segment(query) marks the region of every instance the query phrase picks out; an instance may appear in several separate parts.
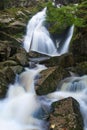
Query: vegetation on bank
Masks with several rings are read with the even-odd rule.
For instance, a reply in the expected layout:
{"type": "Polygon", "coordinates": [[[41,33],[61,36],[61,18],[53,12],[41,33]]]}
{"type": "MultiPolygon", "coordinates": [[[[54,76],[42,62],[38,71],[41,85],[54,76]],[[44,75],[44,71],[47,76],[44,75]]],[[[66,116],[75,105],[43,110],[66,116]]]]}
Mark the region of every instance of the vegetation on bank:
{"type": "Polygon", "coordinates": [[[26,15],[27,11],[25,10],[29,10],[29,11],[25,20],[26,22],[36,13],[40,10],[41,10],[45,7],[47,7],[47,23],[49,23],[49,28],[50,32],[54,33],[55,32],[60,32],[66,28],[66,27],[71,25],[73,24],[77,27],[83,27],[83,28],[87,26],[87,1],[84,0],[82,3],[76,4],[70,4],[66,6],[62,6],[62,4],[60,8],[58,8],[52,5],[52,2],[44,2],[44,3],[39,1],[39,2],[36,3],[38,4],[25,8],[27,7],[18,7],[6,9],[4,9],[3,13],[1,13],[2,16],[4,12],[8,14],[15,17],[15,19],[18,19],[18,17],[20,18],[18,14],[16,13],[19,11],[23,11],[26,15]],[[29,14],[30,11],[30,16],[29,14]]]}
{"type": "Polygon", "coordinates": [[[65,6],[60,6],[62,7],[58,8],[54,6],[53,6],[51,2],[48,3],[44,6],[47,6],[48,9],[47,14],[47,18],[48,24],[49,22],[51,26],[50,27],[50,31],[54,33],[55,32],[60,32],[66,28],[67,26],[71,26],[73,24],[77,27],[81,27],[83,28],[87,26],[87,2],[86,1],[79,4],[73,4],[65,6]]]}

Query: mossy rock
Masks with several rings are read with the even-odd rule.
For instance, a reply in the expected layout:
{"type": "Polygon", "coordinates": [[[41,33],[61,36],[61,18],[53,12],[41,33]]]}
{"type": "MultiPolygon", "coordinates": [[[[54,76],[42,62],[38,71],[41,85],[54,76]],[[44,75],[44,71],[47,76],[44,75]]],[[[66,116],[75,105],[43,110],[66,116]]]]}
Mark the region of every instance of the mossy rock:
{"type": "Polygon", "coordinates": [[[70,97],[68,98],[66,98],[56,102],[54,102],[52,106],[53,110],[53,111],[50,115],[49,121],[50,123],[50,128],[48,129],[53,130],[83,130],[84,124],[83,126],[83,121],[82,116],[80,112],[80,108],[79,104],[74,98],[70,97]]]}
{"type": "Polygon", "coordinates": [[[76,31],[76,35],[73,40],[73,42],[70,48],[73,54],[75,61],[76,62],[82,62],[87,61],[87,28],[83,28],[82,30],[82,28],[78,28],[76,31]]]}
{"type": "Polygon", "coordinates": [[[41,73],[42,79],[41,78],[39,82],[38,80],[38,84],[37,91],[36,89],[37,94],[42,95],[47,94],[56,90],[58,85],[59,81],[66,77],[70,76],[68,72],[66,70],[59,66],[60,67],[52,67],[46,70],[41,73]]]}
{"type": "Polygon", "coordinates": [[[87,73],[87,61],[83,62],[81,62],[76,64],[75,66],[68,68],[68,71],[70,71],[78,75],[83,76],[81,75],[86,75],[87,73]]]}
{"type": "Polygon", "coordinates": [[[44,61],[40,62],[41,63],[45,64],[47,67],[60,66],[64,68],[70,67],[74,65],[74,58],[72,54],[73,53],[66,53],[68,54],[64,54],[60,56],[51,57],[48,59],[44,61]]]}

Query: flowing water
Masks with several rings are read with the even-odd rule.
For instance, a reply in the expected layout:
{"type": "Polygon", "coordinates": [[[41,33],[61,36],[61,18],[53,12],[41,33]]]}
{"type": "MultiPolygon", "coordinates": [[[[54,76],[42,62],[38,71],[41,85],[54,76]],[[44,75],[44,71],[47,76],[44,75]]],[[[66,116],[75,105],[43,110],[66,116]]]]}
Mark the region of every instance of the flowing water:
{"type": "MultiPolygon", "coordinates": [[[[37,63],[36,67],[29,69],[31,68],[25,68],[25,71],[18,76],[17,76],[16,80],[14,84],[9,86],[9,89],[6,98],[2,100],[0,100],[0,130],[47,130],[48,126],[48,122],[46,120],[47,114],[48,114],[50,110],[50,106],[53,102],[70,96],[74,98],[79,102],[80,106],[81,112],[84,118],[84,130],[87,130],[87,114],[86,116],[87,108],[87,76],[77,77],[76,76],[64,79],[65,80],[61,81],[58,87],[59,89],[55,92],[49,94],[45,96],[38,96],[35,91],[35,83],[37,79],[38,73],[39,73],[43,70],[48,69],[43,65],[38,65],[37,63]]],[[[25,48],[27,52],[31,50],[32,50],[45,54],[52,56],[55,55],[60,55],[67,52],[72,35],[74,26],[71,27],[68,33],[68,38],[65,39],[63,44],[61,50],[59,50],[59,53],[52,40],[49,33],[43,23],[45,21],[46,15],[46,8],[44,8],[41,12],[37,13],[29,22],[27,28],[27,33],[24,40],[24,48],[25,48]]]]}
{"type": "Polygon", "coordinates": [[[74,29],[74,25],[70,27],[70,29],[68,30],[66,38],[65,39],[65,35],[64,38],[62,36],[62,38],[64,41],[59,38],[59,41],[57,38],[57,43],[54,43],[50,36],[50,35],[47,29],[44,24],[44,23],[46,19],[46,12],[47,8],[44,8],[43,10],[39,12],[30,19],[28,24],[27,27],[27,31],[26,35],[24,39],[24,47],[27,52],[31,51],[30,50],[38,52],[44,54],[51,56],[58,56],[63,54],[67,52],[68,52],[69,44],[71,40],[73,33],[74,29]],[[55,44],[59,45],[59,48],[56,47],[55,44]]]}
{"type": "Polygon", "coordinates": [[[42,113],[45,113],[45,110],[43,109],[44,103],[40,101],[40,97],[37,96],[35,92],[34,84],[34,80],[37,74],[41,71],[45,69],[46,69],[46,67],[42,65],[35,65],[37,66],[33,69],[26,68],[26,70],[20,75],[19,76],[14,85],[10,85],[9,88],[7,95],[7,97],[3,100],[0,101],[0,130],[46,130],[47,128],[48,123],[42,118],[45,114],[42,113]]]}
{"type": "Polygon", "coordinates": [[[58,45],[56,46],[60,46],[58,47],[58,51],[59,55],[61,55],[67,52],[68,52],[70,42],[73,35],[74,27],[74,26],[73,24],[70,28],[69,26],[69,30],[68,28],[66,32],[65,30],[65,35],[63,32],[62,36],[63,35],[60,39],[59,37],[59,41],[58,39],[56,44],[58,45]]]}
{"type": "Polygon", "coordinates": [[[38,78],[37,78],[39,73],[43,70],[48,69],[43,65],[36,64],[36,67],[32,68],[25,68],[25,71],[23,72],[18,76],[17,76],[16,80],[14,84],[9,86],[9,89],[7,95],[5,99],[0,101],[0,130],[47,130],[49,125],[46,119],[49,115],[50,109],[51,104],[56,101],[69,97],[73,97],[74,98],[78,101],[80,105],[80,109],[84,120],[84,130],[87,130],[87,113],[86,115],[87,109],[87,75],[80,77],[73,76],[65,79],[63,80],[59,83],[57,91],[47,94],[49,95],[38,96],[35,91],[35,83],[38,78]]]}
{"type": "Polygon", "coordinates": [[[56,92],[51,93],[46,96],[50,99],[51,99],[52,102],[60,100],[64,98],[71,97],[75,98],[79,103],[80,105],[80,110],[82,114],[84,122],[84,130],[87,130],[87,113],[86,115],[87,111],[87,75],[80,77],[73,77],[67,78],[60,82],[60,85],[59,83],[58,88],[56,92]]]}

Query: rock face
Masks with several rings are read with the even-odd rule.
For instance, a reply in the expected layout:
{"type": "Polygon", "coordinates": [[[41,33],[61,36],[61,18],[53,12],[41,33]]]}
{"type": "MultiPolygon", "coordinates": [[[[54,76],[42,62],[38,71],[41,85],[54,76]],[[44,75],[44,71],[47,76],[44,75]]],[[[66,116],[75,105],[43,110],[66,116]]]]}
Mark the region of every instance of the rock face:
{"type": "Polygon", "coordinates": [[[72,51],[75,58],[75,61],[78,62],[87,61],[87,28],[82,28],[84,29],[78,29],[77,32],[78,32],[74,41],[73,42],[72,47],[72,51]]]}
{"type": "Polygon", "coordinates": [[[70,97],[65,99],[64,99],[57,102],[53,103],[53,105],[52,105],[54,109],[52,114],[50,116],[50,120],[49,118],[50,122],[50,126],[49,130],[83,130],[83,122],[82,117],[80,113],[79,106],[78,102],[74,99],[70,97]]]}

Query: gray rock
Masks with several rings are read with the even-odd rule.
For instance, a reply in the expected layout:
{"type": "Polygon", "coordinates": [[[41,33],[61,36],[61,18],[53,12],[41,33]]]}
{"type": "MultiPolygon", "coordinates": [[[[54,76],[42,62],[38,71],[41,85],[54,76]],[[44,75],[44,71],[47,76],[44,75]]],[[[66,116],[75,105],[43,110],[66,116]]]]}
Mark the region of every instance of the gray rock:
{"type": "Polygon", "coordinates": [[[51,67],[46,70],[45,70],[41,73],[41,77],[43,78],[40,78],[37,84],[37,91],[36,89],[37,94],[42,95],[47,94],[51,92],[55,91],[58,85],[59,81],[66,77],[70,76],[68,72],[66,70],[59,66],[58,67],[54,66],[56,67],[51,67]]]}
{"type": "Polygon", "coordinates": [[[50,115],[49,122],[50,120],[50,128],[48,129],[53,130],[83,130],[83,124],[82,115],[81,115],[79,106],[78,102],[74,99],[70,97],[65,99],[64,99],[54,103],[53,104],[52,106],[54,110],[53,111],[50,115]]]}
{"type": "Polygon", "coordinates": [[[5,69],[1,70],[0,71],[0,98],[4,98],[6,95],[7,89],[8,91],[8,86],[9,84],[14,82],[15,78],[15,74],[10,67],[6,67],[5,69]]]}

